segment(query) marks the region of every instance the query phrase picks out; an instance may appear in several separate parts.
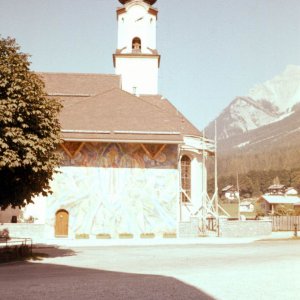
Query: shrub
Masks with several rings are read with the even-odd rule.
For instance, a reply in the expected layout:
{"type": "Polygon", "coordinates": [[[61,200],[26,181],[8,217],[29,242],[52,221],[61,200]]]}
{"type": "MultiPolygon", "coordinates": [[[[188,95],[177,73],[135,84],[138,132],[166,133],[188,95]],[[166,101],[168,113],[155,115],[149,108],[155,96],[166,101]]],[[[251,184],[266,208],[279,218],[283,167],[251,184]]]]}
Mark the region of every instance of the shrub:
{"type": "Polygon", "coordinates": [[[9,230],[6,228],[2,230],[0,230],[0,238],[6,239],[10,239],[9,234],[9,230]]]}
{"type": "Polygon", "coordinates": [[[76,234],[75,237],[77,239],[89,239],[89,234],[83,234],[85,233],[81,234],[76,234]]]}
{"type": "Polygon", "coordinates": [[[144,238],[146,239],[149,238],[147,239],[155,238],[155,234],[153,233],[142,233],[141,235],[140,233],[140,238],[144,238]]]}
{"type": "Polygon", "coordinates": [[[166,232],[164,233],[163,234],[163,238],[176,238],[177,236],[178,235],[174,232],[166,232]]]}
{"type": "Polygon", "coordinates": [[[119,236],[120,239],[129,239],[133,238],[133,234],[129,233],[120,233],[119,236]]]}
{"type": "Polygon", "coordinates": [[[103,233],[99,233],[101,234],[97,234],[96,237],[98,239],[111,239],[111,235],[109,234],[103,233]]]}

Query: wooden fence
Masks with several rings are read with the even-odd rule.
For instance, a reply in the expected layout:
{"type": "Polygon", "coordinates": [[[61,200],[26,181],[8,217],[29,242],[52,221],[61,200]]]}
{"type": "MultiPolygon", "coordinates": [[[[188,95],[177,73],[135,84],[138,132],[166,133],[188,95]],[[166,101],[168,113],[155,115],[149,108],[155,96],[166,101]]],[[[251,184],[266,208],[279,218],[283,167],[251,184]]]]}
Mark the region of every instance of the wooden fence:
{"type": "Polygon", "coordinates": [[[295,229],[295,225],[297,226],[297,230],[300,231],[300,216],[270,216],[270,217],[272,221],[272,231],[294,231],[295,229]]]}

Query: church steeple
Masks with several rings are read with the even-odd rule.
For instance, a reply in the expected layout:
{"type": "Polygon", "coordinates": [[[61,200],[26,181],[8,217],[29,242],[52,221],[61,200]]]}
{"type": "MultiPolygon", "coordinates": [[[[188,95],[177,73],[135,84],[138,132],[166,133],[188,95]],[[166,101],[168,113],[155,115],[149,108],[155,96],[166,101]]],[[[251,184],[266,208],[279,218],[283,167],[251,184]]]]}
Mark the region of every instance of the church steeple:
{"type": "Polygon", "coordinates": [[[122,89],[131,93],[144,94],[157,94],[158,90],[158,72],[160,57],[156,49],[156,24],[158,11],[152,6],[157,0],[118,0],[124,6],[117,9],[118,29],[118,43],[116,52],[113,56],[115,69],[116,74],[121,75],[122,85],[122,89]]]}

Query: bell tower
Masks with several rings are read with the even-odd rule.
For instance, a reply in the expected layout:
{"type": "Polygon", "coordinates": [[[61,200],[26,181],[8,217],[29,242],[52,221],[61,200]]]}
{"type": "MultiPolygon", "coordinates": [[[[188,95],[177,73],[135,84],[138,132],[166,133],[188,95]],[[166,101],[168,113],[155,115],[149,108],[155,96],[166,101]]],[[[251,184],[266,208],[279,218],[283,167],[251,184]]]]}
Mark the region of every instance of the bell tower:
{"type": "Polygon", "coordinates": [[[113,57],[115,72],[117,75],[121,75],[122,89],[130,93],[137,94],[158,94],[158,72],[160,61],[160,56],[156,49],[156,24],[158,11],[152,6],[157,0],[118,0],[123,6],[117,9],[118,33],[118,42],[117,49],[113,57]]]}

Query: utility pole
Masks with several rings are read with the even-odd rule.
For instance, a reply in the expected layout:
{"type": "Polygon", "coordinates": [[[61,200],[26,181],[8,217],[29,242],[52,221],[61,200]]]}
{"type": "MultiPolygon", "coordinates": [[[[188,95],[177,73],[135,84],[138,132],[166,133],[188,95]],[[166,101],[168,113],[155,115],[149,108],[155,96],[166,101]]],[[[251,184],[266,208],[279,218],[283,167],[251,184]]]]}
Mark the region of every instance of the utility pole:
{"type": "Polygon", "coordinates": [[[219,205],[218,200],[218,172],[217,165],[218,167],[217,160],[217,127],[217,122],[215,119],[215,165],[215,171],[214,169],[215,177],[214,181],[215,185],[215,212],[217,216],[218,214],[218,209],[219,205]]]}
{"type": "Polygon", "coordinates": [[[238,199],[238,220],[240,220],[240,195],[239,182],[238,171],[237,173],[237,185],[238,199]]]}
{"type": "MultiPolygon", "coordinates": [[[[206,227],[207,209],[207,204],[206,193],[203,192],[202,195],[202,229],[204,236],[206,233],[206,227]]],[[[204,192],[205,182],[205,167],[206,169],[205,156],[206,154],[204,149],[204,145],[205,141],[204,142],[205,136],[205,128],[203,131],[203,135],[202,144],[203,142],[202,149],[202,189],[204,192]]]]}

